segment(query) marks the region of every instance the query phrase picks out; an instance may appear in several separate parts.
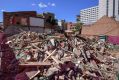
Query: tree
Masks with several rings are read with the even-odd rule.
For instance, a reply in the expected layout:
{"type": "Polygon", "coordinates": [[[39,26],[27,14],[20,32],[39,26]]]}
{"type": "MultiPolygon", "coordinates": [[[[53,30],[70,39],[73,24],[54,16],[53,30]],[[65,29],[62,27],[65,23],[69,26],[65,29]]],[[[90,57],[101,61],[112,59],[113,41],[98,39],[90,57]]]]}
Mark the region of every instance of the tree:
{"type": "Polygon", "coordinates": [[[80,22],[76,23],[75,32],[79,32],[80,35],[81,33],[83,23],[78,23],[80,22]]]}

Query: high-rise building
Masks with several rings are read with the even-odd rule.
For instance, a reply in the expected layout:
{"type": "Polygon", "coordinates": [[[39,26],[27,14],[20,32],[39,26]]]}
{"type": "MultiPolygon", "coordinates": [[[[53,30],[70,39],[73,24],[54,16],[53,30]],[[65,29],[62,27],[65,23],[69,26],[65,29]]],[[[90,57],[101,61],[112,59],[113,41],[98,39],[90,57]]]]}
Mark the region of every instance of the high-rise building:
{"type": "Polygon", "coordinates": [[[99,19],[104,16],[107,15],[108,17],[112,17],[116,19],[118,22],[119,20],[119,0],[99,0],[99,15],[98,19],[99,19]]]}
{"type": "Polygon", "coordinates": [[[119,0],[99,0],[99,5],[94,7],[89,8],[81,10],[80,13],[81,18],[81,22],[85,24],[91,24],[95,22],[99,19],[104,16],[112,17],[116,19],[115,20],[119,21],[119,0]]]}
{"type": "Polygon", "coordinates": [[[99,9],[98,11],[98,6],[94,6],[96,7],[87,8],[80,11],[80,19],[81,23],[86,24],[91,24],[97,21],[98,17],[98,13],[99,9]]]}

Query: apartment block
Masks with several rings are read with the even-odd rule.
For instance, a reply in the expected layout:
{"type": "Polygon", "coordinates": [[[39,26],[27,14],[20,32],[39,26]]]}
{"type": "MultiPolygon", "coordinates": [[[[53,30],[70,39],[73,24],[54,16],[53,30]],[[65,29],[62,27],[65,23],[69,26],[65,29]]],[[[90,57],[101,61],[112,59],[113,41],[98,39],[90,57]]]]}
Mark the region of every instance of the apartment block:
{"type": "Polygon", "coordinates": [[[98,16],[99,19],[104,16],[107,15],[108,17],[112,17],[116,19],[118,22],[119,20],[119,0],[99,0],[99,18],[98,16]]]}
{"type": "Polygon", "coordinates": [[[97,21],[98,19],[98,15],[99,11],[98,6],[94,6],[94,7],[84,9],[80,11],[80,19],[81,23],[86,24],[91,24],[97,21]]]}

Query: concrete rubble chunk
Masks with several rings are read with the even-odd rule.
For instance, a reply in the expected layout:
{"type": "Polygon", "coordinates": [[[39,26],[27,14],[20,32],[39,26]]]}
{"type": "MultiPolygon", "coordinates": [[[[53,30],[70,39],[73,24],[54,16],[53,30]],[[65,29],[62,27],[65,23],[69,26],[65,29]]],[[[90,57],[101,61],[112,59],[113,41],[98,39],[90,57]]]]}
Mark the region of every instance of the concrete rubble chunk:
{"type": "Polygon", "coordinates": [[[112,56],[109,52],[105,46],[107,45],[109,45],[103,42],[103,46],[102,44],[97,44],[100,42],[95,42],[91,41],[89,42],[87,41],[89,40],[79,36],[72,36],[68,37],[62,34],[50,34],[52,35],[45,34],[41,34],[33,32],[22,32],[22,33],[14,35],[8,38],[8,42],[7,43],[13,50],[17,58],[20,62],[20,64],[30,62],[48,62],[52,64],[51,66],[46,72],[45,76],[50,79],[47,80],[116,80],[116,75],[119,74],[118,61],[117,57],[112,56]],[[116,59],[117,61],[117,62],[115,61],[116,59]]]}

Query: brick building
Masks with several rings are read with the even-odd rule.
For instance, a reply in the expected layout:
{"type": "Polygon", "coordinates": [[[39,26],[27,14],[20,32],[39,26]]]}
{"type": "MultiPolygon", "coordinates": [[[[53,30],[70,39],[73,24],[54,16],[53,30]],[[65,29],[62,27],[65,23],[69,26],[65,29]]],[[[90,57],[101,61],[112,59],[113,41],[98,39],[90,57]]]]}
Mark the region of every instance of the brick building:
{"type": "Polygon", "coordinates": [[[67,25],[67,30],[74,30],[76,26],[76,23],[68,22],[67,25]]]}
{"type": "Polygon", "coordinates": [[[3,12],[3,23],[5,28],[12,25],[12,26],[14,25],[17,26],[15,25],[29,26],[29,20],[28,22],[30,16],[31,17],[36,17],[37,15],[36,11],[21,11],[19,12],[3,12]]]}
{"type": "Polygon", "coordinates": [[[36,32],[42,32],[40,33],[45,32],[50,32],[54,31],[56,23],[55,15],[52,13],[47,12],[42,14],[37,14],[37,12],[35,11],[20,11],[18,12],[3,12],[3,24],[5,29],[9,29],[7,31],[8,34],[11,33],[15,32],[18,33],[18,28],[21,28],[26,31],[27,30],[33,31],[36,32]]]}

